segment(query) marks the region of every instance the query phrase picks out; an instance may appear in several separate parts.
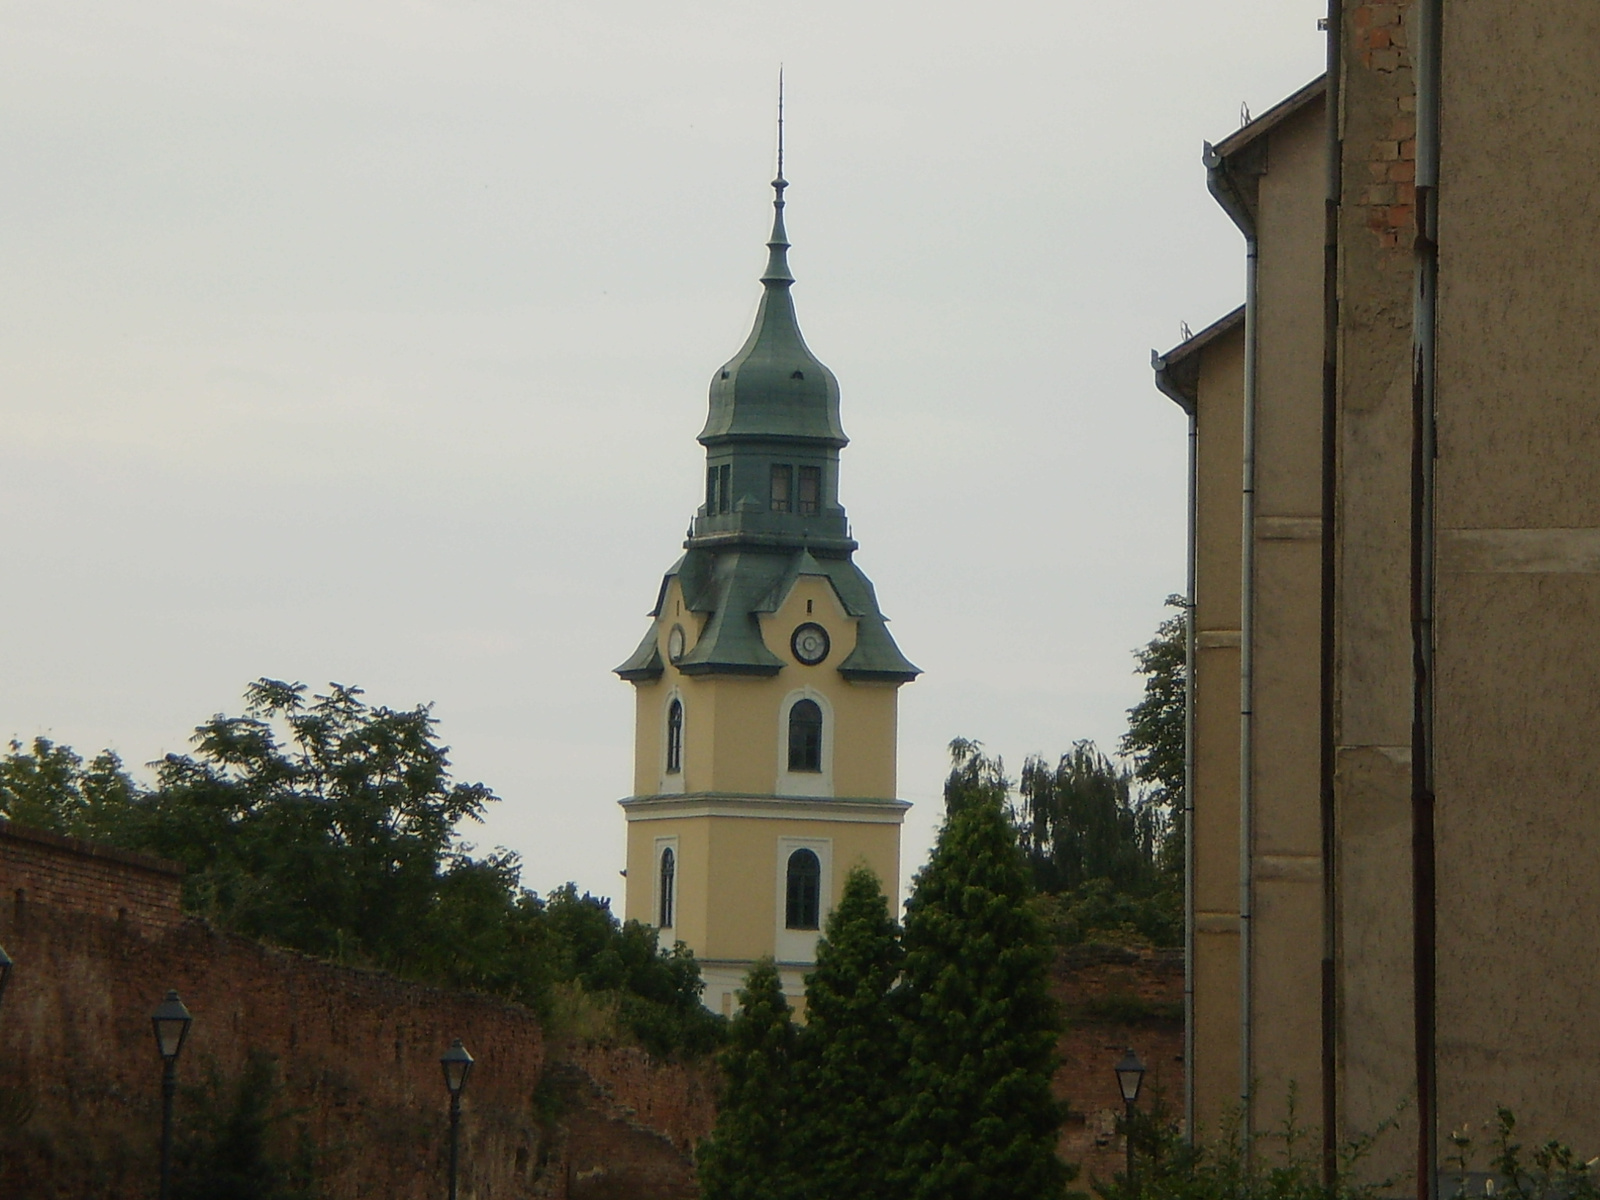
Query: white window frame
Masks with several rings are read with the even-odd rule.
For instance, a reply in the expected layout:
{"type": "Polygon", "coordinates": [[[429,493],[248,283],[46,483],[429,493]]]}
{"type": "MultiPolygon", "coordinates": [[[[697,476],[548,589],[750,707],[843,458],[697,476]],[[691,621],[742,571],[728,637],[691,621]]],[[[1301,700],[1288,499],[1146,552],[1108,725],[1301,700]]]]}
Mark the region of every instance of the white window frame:
{"type": "Polygon", "coordinates": [[[670,689],[660,710],[660,751],[658,765],[658,794],[683,794],[688,790],[686,786],[690,722],[688,705],[679,688],[675,686],[670,689]],[[680,770],[671,774],[666,770],[669,733],[669,716],[674,700],[682,706],[683,720],[680,749],[680,770]]]}
{"type": "Polygon", "coordinates": [[[831,704],[824,694],[811,687],[802,687],[787,694],[778,707],[778,752],[776,794],[811,797],[830,797],[834,796],[833,775],[834,748],[836,725],[831,704]],[[789,771],[789,713],[794,704],[806,698],[817,703],[823,717],[821,771],[789,771]]]}
{"type": "Polygon", "coordinates": [[[775,900],[775,958],[778,962],[809,964],[815,962],[816,946],[832,910],[833,883],[832,860],[833,839],[822,837],[778,837],[776,841],[775,900]],[[790,930],[786,926],[787,874],[789,860],[794,851],[807,848],[817,855],[820,865],[818,930],[790,930]]]}
{"type": "Polygon", "coordinates": [[[669,849],[673,852],[674,869],[672,925],[655,926],[664,931],[675,931],[681,923],[676,919],[681,915],[682,895],[683,865],[677,834],[654,838],[651,925],[661,916],[661,863],[664,852],[669,849]]]}

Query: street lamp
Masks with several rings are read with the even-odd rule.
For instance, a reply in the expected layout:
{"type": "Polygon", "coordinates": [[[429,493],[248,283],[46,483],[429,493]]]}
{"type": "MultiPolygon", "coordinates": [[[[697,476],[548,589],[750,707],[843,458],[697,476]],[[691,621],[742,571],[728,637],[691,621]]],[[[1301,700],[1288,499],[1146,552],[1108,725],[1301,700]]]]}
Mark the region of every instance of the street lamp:
{"type": "Polygon", "coordinates": [[[162,1104],[162,1121],[160,1151],[160,1200],[168,1200],[170,1193],[170,1157],[173,1104],[176,1091],[176,1069],[177,1061],[193,1019],[175,990],[169,990],[165,999],[152,1015],[152,1024],[160,1055],[163,1061],[162,1104]]]}
{"type": "Polygon", "coordinates": [[[1120,1062],[1114,1068],[1120,1092],[1125,1104],[1125,1136],[1127,1177],[1130,1191],[1134,1188],[1134,1163],[1133,1115],[1146,1067],[1130,1046],[1120,1062]]]}
{"type": "Polygon", "coordinates": [[[475,1062],[458,1037],[440,1059],[447,1088],[450,1095],[450,1147],[449,1170],[449,1200],[457,1200],[457,1176],[460,1114],[460,1097],[475,1062]]]}

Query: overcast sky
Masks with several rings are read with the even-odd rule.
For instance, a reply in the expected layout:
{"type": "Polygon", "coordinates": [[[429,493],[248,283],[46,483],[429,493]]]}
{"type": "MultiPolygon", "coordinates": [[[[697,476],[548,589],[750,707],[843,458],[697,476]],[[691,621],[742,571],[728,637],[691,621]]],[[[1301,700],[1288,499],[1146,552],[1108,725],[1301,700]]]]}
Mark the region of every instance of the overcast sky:
{"type": "Polygon", "coordinates": [[[609,673],[635,646],[703,487],[699,432],[710,376],[743,342],[757,301],[769,214],[774,78],[785,63],[794,295],[810,346],[840,377],[847,433],[840,492],[896,638],[926,675],[901,691],[900,771],[909,876],[931,843],[950,738],[977,737],[1013,765],[1086,736],[1112,747],[1140,690],[1131,659],[1183,582],[1184,420],[1152,387],[1148,359],[1241,301],[1242,241],[1206,193],[1199,151],[1320,72],[1319,0],[1153,0],[967,3],[716,0],[6,0],[0,8],[0,493],[7,530],[0,644],[0,737],[45,734],[88,753],[108,745],[136,765],[173,750],[257,676],[361,685],[380,704],[433,703],[459,777],[489,783],[504,799],[473,840],[522,853],[525,883],[543,891],[567,879],[620,899],[633,715],[631,688],[609,673]]]}

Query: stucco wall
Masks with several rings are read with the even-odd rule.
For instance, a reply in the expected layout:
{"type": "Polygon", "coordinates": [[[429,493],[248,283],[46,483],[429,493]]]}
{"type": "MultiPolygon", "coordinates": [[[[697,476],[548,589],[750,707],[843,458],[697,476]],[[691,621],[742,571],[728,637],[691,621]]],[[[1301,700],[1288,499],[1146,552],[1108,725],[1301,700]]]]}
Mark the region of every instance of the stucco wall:
{"type": "Polygon", "coordinates": [[[1537,6],[1446,4],[1443,71],[1438,338],[1436,825],[1438,864],[1438,1062],[1441,1129],[1484,1119],[1498,1102],[1512,1106],[1528,1131],[1600,1147],[1600,1111],[1592,1101],[1600,1032],[1590,1015],[1600,972],[1588,948],[1599,928],[1600,699],[1600,410],[1595,397],[1600,365],[1600,247],[1595,170],[1600,146],[1600,8],[1586,0],[1550,0],[1537,6]]]}
{"type": "Polygon", "coordinates": [[[1197,1122],[1202,1129],[1217,1130],[1239,1095],[1239,848],[1241,473],[1244,328],[1239,327],[1202,350],[1196,402],[1196,639],[1193,802],[1195,939],[1193,963],[1195,1038],[1189,1050],[1189,1068],[1194,1078],[1197,1122]]]}
{"type": "Polygon", "coordinates": [[[1337,541],[1335,710],[1337,833],[1338,1074],[1341,1136],[1359,1136],[1396,1117],[1400,1127],[1380,1141],[1369,1166],[1379,1176],[1414,1168],[1411,897],[1410,708],[1410,554],[1412,195],[1405,177],[1414,154],[1414,84],[1409,60],[1408,4],[1348,5],[1343,26],[1342,175],[1336,537],[1337,541]]]}
{"type": "Polygon", "coordinates": [[[1321,860],[1319,805],[1319,677],[1322,395],[1322,244],[1326,147],[1323,101],[1316,98],[1271,130],[1258,191],[1258,277],[1254,631],[1253,805],[1252,1120],[1257,1130],[1280,1126],[1293,1088],[1301,1120],[1320,1124],[1321,860]]]}

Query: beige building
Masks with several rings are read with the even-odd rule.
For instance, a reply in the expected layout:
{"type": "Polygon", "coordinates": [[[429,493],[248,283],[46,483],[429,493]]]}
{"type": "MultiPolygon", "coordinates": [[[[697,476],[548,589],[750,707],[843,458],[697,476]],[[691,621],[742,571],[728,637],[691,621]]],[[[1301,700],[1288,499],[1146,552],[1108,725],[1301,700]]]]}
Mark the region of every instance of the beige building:
{"type": "Polygon", "coordinates": [[[660,928],[663,941],[687,944],[702,965],[707,1006],[729,1013],[749,966],[763,956],[777,960],[788,995],[798,1000],[816,942],[850,869],[861,864],[875,872],[897,910],[900,827],[908,804],[896,798],[897,690],[919,673],[894,645],[871,584],[851,559],[856,546],[838,498],[839,452],[844,445],[837,380],[805,345],[793,311],[781,172],[763,297],[748,341],[712,379],[709,417],[698,438],[707,450],[706,500],[695,516],[684,554],[663,579],[648,633],[618,674],[636,686],[636,735],[634,795],[622,801],[628,828],[626,917],[660,928]]]}
{"type": "Polygon", "coordinates": [[[1325,1125],[1328,1148],[1397,1118],[1371,1163],[1426,1196],[1440,1188],[1440,1139],[1509,1105],[1532,1140],[1559,1136],[1591,1154],[1600,1146],[1600,1111],[1590,1098],[1600,1030],[1584,1011],[1600,973],[1586,947],[1600,927],[1600,768],[1595,675],[1600,662],[1600,347],[1600,208],[1590,178],[1600,150],[1600,8],[1580,0],[1514,7],[1435,2],[1330,5],[1330,73],[1206,152],[1210,188],[1246,238],[1246,306],[1157,360],[1157,384],[1190,414],[1194,469],[1190,843],[1190,1117],[1203,1132],[1238,1107],[1257,1132],[1279,1122],[1292,1084],[1306,1124],[1325,1125]]]}

